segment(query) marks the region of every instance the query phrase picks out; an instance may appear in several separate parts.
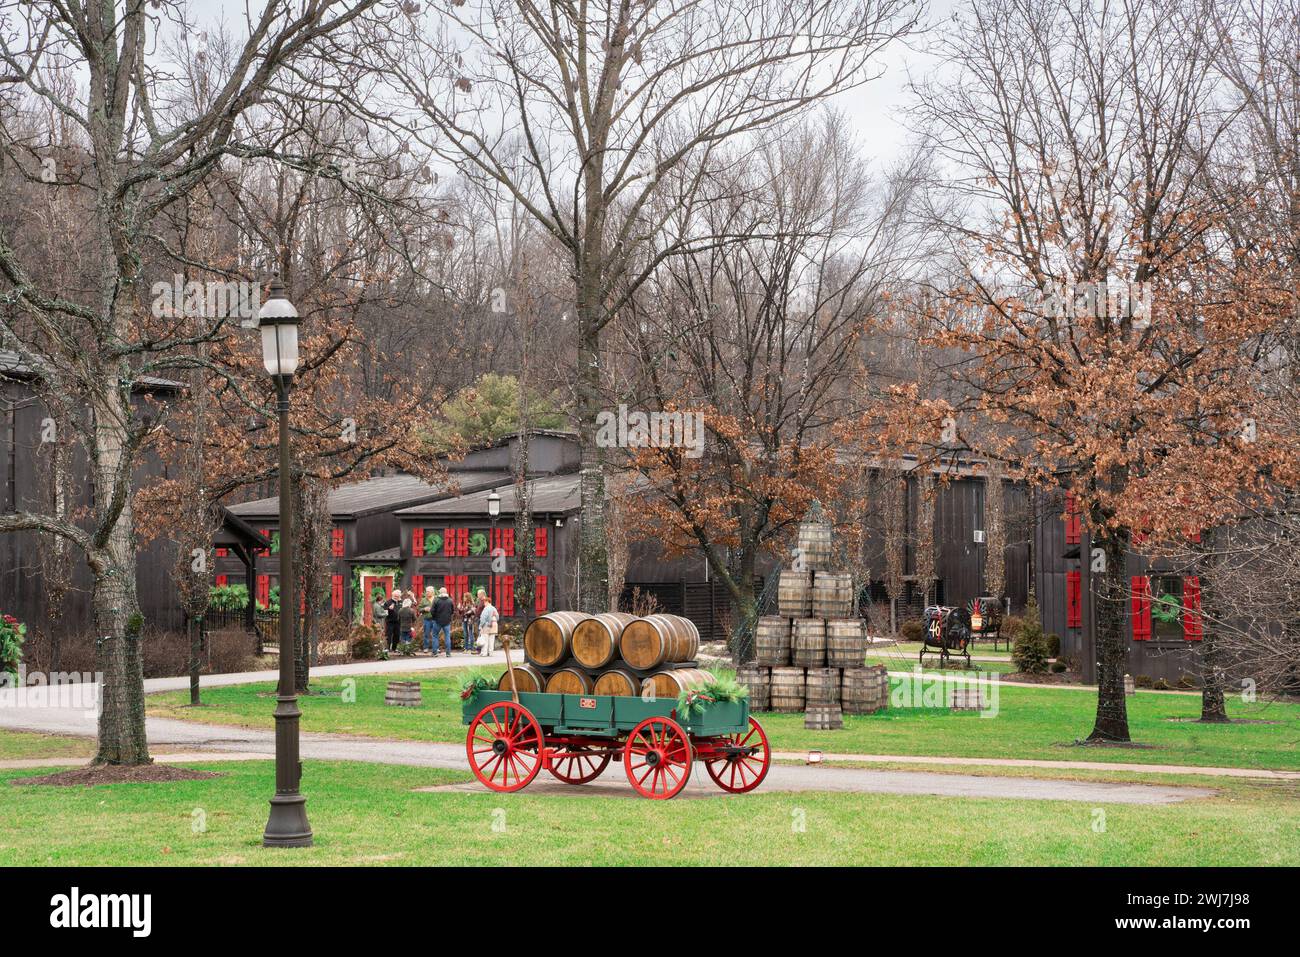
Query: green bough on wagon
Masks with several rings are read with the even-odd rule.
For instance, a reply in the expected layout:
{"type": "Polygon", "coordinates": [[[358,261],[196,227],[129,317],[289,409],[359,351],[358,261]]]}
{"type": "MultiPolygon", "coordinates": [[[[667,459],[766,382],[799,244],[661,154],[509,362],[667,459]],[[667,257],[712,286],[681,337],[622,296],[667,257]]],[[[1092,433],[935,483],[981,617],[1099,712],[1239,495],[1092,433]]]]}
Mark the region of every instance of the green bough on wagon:
{"type": "Polygon", "coordinates": [[[463,693],[463,720],[468,726],[466,750],[471,770],[483,784],[494,791],[511,792],[527,787],[543,768],[562,782],[577,785],[596,780],[619,754],[629,781],[638,794],[653,799],[671,799],[687,785],[694,763],[699,761],[717,786],[730,793],[744,793],[760,785],[772,763],[769,742],[759,723],[749,715],[748,699],[716,700],[703,691],[685,692],[680,699],[647,697],[498,691],[471,682],[463,693]]]}

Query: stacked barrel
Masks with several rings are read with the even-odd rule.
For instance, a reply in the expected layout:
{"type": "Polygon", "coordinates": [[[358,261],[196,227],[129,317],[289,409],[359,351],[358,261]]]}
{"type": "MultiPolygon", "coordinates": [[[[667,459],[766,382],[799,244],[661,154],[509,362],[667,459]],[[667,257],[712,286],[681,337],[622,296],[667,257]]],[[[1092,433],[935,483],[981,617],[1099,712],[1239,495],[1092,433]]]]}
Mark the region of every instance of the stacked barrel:
{"type": "Polygon", "coordinates": [[[777,592],[778,615],[758,618],[755,635],[755,662],[740,669],[737,679],[750,687],[751,708],[770,711],[805,712],[808,727],[841,728],[843,714],[873,713],[886,707],[888,682],[883,666],[864,667],[868,644],[864,623],[855,614],[856,598],[852,576],[833,567],[833,533],[830,524],[804,521],[798,529],[798,560],[780,573],[777,592]]]}
{"type": "MultiPolygon", "coordinates": [[[[676,697],[682,690],[701,687],[710,676],[695,666],[700,644],[699,630],[687,617],[662,614],[639,617],[624,613],[589,614],[557,610],[531,621],[523,636],[525,662],[514,668],[514,686],[521,692],[638,696],[650,692],[656,697],[676,697]]],[[[498,681],[499,689],[510,689],[510,672],[504,673],[498,681]]]]}

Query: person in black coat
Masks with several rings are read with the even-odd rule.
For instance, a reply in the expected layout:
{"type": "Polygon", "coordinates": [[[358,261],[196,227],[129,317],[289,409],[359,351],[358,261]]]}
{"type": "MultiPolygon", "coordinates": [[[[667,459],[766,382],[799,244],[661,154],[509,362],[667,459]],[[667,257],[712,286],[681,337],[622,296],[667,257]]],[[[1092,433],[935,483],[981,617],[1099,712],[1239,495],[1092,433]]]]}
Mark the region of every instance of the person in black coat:
{"type": "Polygon", "coordinates": [[[435,656],[445,640],[445,653],[447,657],[451,657],[451,624],[456,612],[456,606],[445,587],[439,590],[438,597],[432,608],[434,620],[436,624],[436,635],[433,650],[435,656]]]}
{"type": "Polygon", "coordinates": [[[402,600],[402,593],[400,589],[394,589],[389,598],[384,602],[384,606],[388,613],[385,623],[387,640],[389,651],[396,651],[401,630],[400,615],[402,600]]]}

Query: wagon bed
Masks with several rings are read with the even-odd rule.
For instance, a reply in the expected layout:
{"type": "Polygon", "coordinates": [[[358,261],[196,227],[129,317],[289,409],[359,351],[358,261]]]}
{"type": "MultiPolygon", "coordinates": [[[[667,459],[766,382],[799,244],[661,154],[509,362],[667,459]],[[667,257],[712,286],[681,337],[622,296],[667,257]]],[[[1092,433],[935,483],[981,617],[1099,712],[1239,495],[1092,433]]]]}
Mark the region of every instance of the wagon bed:
{"type": "Polygon", "coordinates": [[[564,783],[581,784],[597,779],[616,755],[621,755],[629,782],[643,796],[659,799],[672,798],[685,787],[695,762],[700,760],[716,785],[735,794],[751,790],[763,780],[770,765],[770,747],[761,726],[749,714],[748,701],[705,701],[688,716],[678,714],[676,699],[519,692],[517,703],[510,691],[480,690],[465,701],[462,720],[468,725],[466,750],[471,769],[484,785],[495,791],[516,791],[528,785],[543,768],[564,783]]]}

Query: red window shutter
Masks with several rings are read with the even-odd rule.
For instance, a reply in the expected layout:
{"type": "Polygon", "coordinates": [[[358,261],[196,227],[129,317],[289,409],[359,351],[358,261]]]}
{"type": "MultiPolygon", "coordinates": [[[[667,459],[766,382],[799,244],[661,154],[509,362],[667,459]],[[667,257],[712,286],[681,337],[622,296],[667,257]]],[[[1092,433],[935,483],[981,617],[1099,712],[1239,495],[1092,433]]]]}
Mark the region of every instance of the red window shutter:
{"type": "Polygon", "coordinates": [[[455,600],[459,601],[461,596],[469,591],[469,576],[466,574],[455,576],[454,583],[454,587],[449,589],[450,593],[455,600]]]}
{"type": "Polygon", "coordinates": [[[449,574],[444,575],[444,582],[443,587],[447,588],[450,594],[454,590],[456,581],[456,576],[449,574]]]}
{"type": "Polygon", "coordinates": [[[1150,640],[1152,635],[1150,587],[1149,578],[1145,576],[1131,576],[1131,588],[1132,592],[1131,603],[1133,640],[1150,640]]]}
{"type": "Polygon", "coordinates": [[[343,607],[343,576],[340,574],[333,574],[331,580],[331,607],[333,611],[338,612],[342,611],[343,607]]]}
{"type": "Polygon", "coordinates": [[[444,557],[456,557],[455,533],[455,529],[447,528],[444,533],[443,550],[444,557]]]}
{"type": "Polygon", "coordinates": [[[422,595],[424,587],[424,575],[414,575],[411,579],[411,586],[413,591],[417,597],[422,595]]]}
{"type": "Polygon", "coordinates": [[[534,532],[535,544],[535,557],[546,557],[548,545],[548,528],[544,526],[536,528],[534,532]]]}
{"type": "Polygon", "coordinates": [[[412,530],[412,557],[422,557],[425,553],[425,545],[424,541],[425,531],[423,528],[416,528],[412,530]]]}
{"type": "Polygon", "coordinates": [[[1074,628],[1081,627],[1081,571],[1068,571],[1066,575],[1067,607],[1067,627],[1074,628]]]}
{"type": "Polygon", "coordinates": [[[543,575],[537,575],[535,582],[535,612],[539,614],[545,614],[547,610],[547,577],[543,575]]]}
{"type": "Polygon", "coordinates": [[[469,553],[469,546],[468,542],[469,536],[469,529],[466,527],[456,529],[456,553],[458,557],[468,557],[469,553]]]}
{"type": "Polygon", "coordinates": [[[223,547],[219,547],[215,549],[215,553],[216,557],[221,558],[227,557],[228,553],[228,549],[223,547]]]}
{"type": "Polygon", "coordinates": [[[1073,493],[1066,493],[1066,507],[1065,534],[1066,544],[1081,544],[1081,515],[1079,503],[1073,493]]]}
{"type": "Polygon", "coordinates": [[[215,583],[217,587],[224,587],[228,585],[228,576],[224,574],[220,574],[216,576],[215,583]]]}
{"type": "Polygon", "coordinates": [[[345,551],[345,535],[343,530],[335,527],[331,532],[331,553],[333,557],[340,558],[344,557],[345,551]]]}
{"type": "Polygon", "coordinates": [[[1203,640],[1203,621],[1200,612],[1201,605],[1199,580],[1199,576],[1189,576],[1184,579],[1184,607],[1183,620],[1184,636],[1185,640],[1203,640]]]}
{"type": "Polygon", "coordinates": [[[257,576],[255,597],[256,603],[264,607],[269,607],[269,593],[270,589],[269,576],[264,574],[257,576]]]}
{"type": "Polygon", "coordinates": [[[497,594],[495,603],[499,613],[503,617],[509,617],[514,615],[514,575],[503,575],[496,578],[497,586],[497,594]]]}
{"type": "Polygon", "coordinates": [[[511,556],[515,555],[515,530],[511,528],[502,529],[502,548],[506,556],[511,556]]]}

